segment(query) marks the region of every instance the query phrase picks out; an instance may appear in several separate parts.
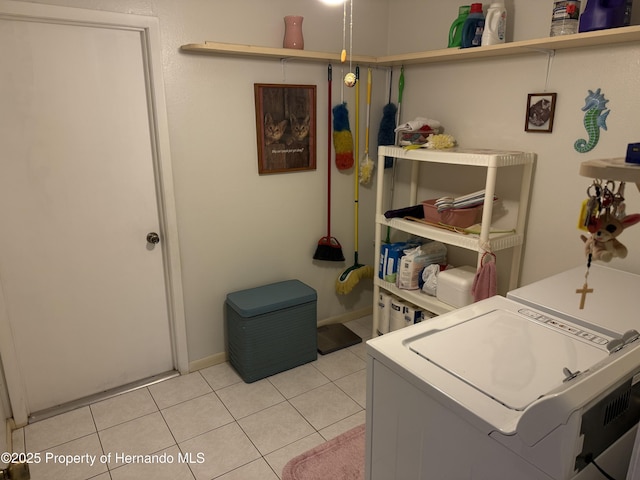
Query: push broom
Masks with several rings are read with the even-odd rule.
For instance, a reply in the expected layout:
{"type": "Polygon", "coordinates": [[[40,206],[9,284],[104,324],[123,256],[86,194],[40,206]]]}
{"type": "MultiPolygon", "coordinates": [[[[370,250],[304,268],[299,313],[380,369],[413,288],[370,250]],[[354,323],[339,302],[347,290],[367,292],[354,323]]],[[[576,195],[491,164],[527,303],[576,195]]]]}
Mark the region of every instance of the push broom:
{"type": "Polygon", "coordinates": [[[331,155],[331,147],[332,143],[331,130],[332,120],[331,122],[332,106],[332,67],[330,63],[328,66],[328,110],[327,141],[328,161],[327,166],[328,170],[327,175],[328,181],[327,204],[327,235],[321,238],[319,241],[313,258],[317,260],[334,261],[345,261],[341,246],[337,239],[331,236],[331,172],[332,168],[331,155]]]}
{"type": "MultiPolygon", "coordinates": [[[[354,183],[354,264],[343,272],[336,281],[336,292],[343,295],[350,293],[353,288],[358,284],[361,279],[368,278],[373,278],[374,271],[372,267],[358,263],[358,242],[359,186],[359,162],[355,162],[354,183]]],[[[355,132],[355,153],[356,159],[358,154],[359,132],[359,68],[357,65],[356,70],[356,91],[355,132]]]]}

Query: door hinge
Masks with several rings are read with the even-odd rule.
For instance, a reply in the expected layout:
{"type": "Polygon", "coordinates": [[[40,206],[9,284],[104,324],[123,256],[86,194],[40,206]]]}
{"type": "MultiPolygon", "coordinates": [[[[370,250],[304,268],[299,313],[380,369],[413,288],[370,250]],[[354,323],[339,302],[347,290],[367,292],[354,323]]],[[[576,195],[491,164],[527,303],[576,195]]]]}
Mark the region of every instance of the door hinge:
{"type": "Polygon", "coordinates": [[[5,468],[0,471],[0,480],[30,480],[30,475],[28,463],[11,463],[5,468]]]}

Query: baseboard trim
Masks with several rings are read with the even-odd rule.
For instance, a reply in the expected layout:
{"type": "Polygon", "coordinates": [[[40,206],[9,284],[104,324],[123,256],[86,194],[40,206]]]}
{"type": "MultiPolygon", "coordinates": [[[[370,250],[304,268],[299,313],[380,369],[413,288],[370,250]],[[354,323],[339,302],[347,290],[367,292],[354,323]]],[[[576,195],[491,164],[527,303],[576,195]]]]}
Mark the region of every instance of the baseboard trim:
{"type": "Polygon", "coordinates": [[[192,372],[213,366],[219,364],[226,362],[228,358],[227,352],[221,352],[189,363],[189,371],[192,372]]]}
{"type": "MultiPolygon", "coordinates": [[[[324,319],[317,322],[318,327],[337,323],[345,323],[373,314],[373,307],[368,307],[349,312],[336,316],[324,319]]],[[[228,359],[227,351],[204,357],[204,358],[189,362],[189,372],[200,370],[219,364],[226,362],[228,359]]]]}
{"type": "Polygon", "coordinates": [[[160,374],[151,376],[122,386],[117,387],[95,394],[91,395],[56,406],[52,407],[33,413],[29,415],[29,424],[55,416],[63,413],[101,401],[109,399],[121,394],[126,393],[155,384],[180,375],[177,370],[172,370],[160,374]]]}
{"type": "Polygon", "coordinates": [[[338,323],[346,323],[364,317],[373,313],[373,306],[368,307],[364,308],[345,313],[337,316],[330,317],[317,322],[318,326],[321,326],[338,323]]]}
{"type": "MultiPolygon", "coordinates": [[[[13,438],[13,430],[17,429],[15,422],[13,418],[7,418],[5,422],[5,427],[6,443],[7,451],[10,453],[14,453],[13,438]]],[[[5,468],[8,466],[8,462],[0,462],[0,468],[5,468]]]]}

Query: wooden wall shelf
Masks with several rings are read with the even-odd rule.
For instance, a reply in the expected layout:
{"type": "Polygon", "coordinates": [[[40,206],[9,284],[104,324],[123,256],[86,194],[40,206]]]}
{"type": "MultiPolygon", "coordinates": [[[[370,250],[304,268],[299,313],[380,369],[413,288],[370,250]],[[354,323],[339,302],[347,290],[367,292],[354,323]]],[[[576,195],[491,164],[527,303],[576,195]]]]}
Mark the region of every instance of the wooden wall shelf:
{"type": "MultiPolygon", "coordinates": [[[[513,42],[503,44],[464,49],[444,49],[376,57],[372,56],[354,55],[350,61],[363,65],[380,66],[392,66],[452,62],[506,56],[520,55],[541,52],[551,52],[559,50],[600,46],[636,42],[640,41],[640,26],[629,26],[619,28],[561,36],[513,42]]],[[[259,58],[292,59],[309,62],[340,62],[340,51],[332,53],[225,43],[207,41],[199,44],[188,44],[181,46],[181,51],[185,52],[215,55],[240,56],[259,58]]]]}
{"type": "MultiPolygon", "coordinates": [[[[249,45],[214,42],[207,41],[201,44],[189,44],[181,46],[181,51],[186,52],[216,55],[238,56],[260,58],[292,59],[309,62],[331,62],[340,63],[340,51],[331,53],[292,49],[264,47],[249,45]]],[[[374,65],[378,63],[377,57],[370,56],[354,55],[351,59],[352,62],[368,65],[374,65]]]]}

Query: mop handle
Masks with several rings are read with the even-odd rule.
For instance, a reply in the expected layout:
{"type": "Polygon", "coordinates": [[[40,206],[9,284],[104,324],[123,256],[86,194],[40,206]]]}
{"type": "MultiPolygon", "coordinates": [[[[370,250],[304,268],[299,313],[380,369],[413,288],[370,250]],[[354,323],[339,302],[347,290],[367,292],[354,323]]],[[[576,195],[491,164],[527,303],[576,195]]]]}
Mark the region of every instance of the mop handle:
{"type": "Polygon", "coordinates": [[[331,238],[331,189],[332,149],[331,151],[332,143],[331,131],[332,127],[332,66],[330,63],[328,66],[328,119],[327,123],[328,127],[327,140],[327,150],[328,164],[327,162],[328,169],[327,176],[328,180],[327,205],[327,236],[331,238]]]}
{"type": "Polygon", "coordinates": [[[355,108],[355,136],[354,149],[356,161],[355,160],[354,183],[354,248],[356,257],[357,257],[358,245],[358,220],[359,208],[358,204],[359,200],[359,169],[358,167],[359,163],[358,159],[359,129],[359,66],[356,66],[355,74],[356,74],[355,108]]]}
{"type": "Polygon", "coordinates": [[[369,150],[369,136],[370,114],[370,110],[372,87],[372,72],[371,68],[368,68],[367,83],[367,117],[365,135],[365,155],[368,156],[369,150]]]}
{"type": "Polygon", "coordinates": [[[399,126],[400,122],[401,109],[403,93],[405,84],[404,77],[404,66],[402,66],[398,84],[399,89],[398,94],[398,104],[396,121],[396,125],[399,126]]]}
{"type": "MultiPolygon", "coordinates": [[[[342,40],[341,63],[341,75],[344,80],[344,64],[346,60],[347,56],[346,45],[346,25],[347,7],[346,0],[345,1],[343,7],[343,36],[342,40]]],[[[341,82],[341,103],[344,103],[344,82],[341,82]]]]}

